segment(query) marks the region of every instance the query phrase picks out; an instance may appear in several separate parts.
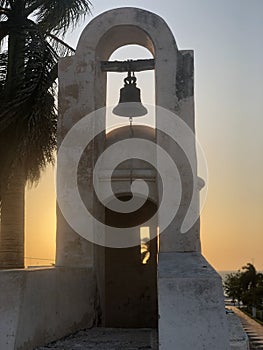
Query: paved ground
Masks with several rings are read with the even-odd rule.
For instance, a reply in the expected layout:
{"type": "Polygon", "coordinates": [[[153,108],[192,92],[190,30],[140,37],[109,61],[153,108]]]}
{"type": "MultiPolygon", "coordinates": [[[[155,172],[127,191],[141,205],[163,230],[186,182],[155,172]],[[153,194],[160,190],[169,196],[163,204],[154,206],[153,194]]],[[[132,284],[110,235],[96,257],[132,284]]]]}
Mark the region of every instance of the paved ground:
{"type": "Polygon", "coordinates": [[[157,350],[157,331],[150,329],[121,329],[99,328],[93,328],[88,330],[82,331],[58,341],[52,343],[43,347],[36,348],[36,350],[107,350],[151,350],[157,350]]]}
{"type": "Polygon", "coordinates": [[[263,350],[263,326],[258,323],[245,314],[237,308],[235,307],[231,307],[227,307],[230,308],[238,315],[240,319],[244,329],[249,337],[251,349],[263,350]]]}

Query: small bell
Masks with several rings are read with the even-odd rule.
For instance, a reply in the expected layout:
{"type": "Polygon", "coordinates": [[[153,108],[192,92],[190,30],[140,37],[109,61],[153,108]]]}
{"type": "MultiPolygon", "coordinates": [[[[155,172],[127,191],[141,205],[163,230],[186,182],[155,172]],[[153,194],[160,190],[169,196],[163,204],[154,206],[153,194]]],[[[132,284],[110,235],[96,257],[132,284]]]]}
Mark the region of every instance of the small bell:
{"type": "Polygon", "coordinates": [[[146,115],[148,112],[146,108],[143,105],[141,101],[141,96],[140,89],[136,87],[136,82],[137,80],[133,72],[133,76],[131,76],[131,72],[129,70],[128,75],[124,80],[124,87],[120,91],[120,97],[118,105],[112,110],[115,115],[126,117],[140,117],[146,115]]]}

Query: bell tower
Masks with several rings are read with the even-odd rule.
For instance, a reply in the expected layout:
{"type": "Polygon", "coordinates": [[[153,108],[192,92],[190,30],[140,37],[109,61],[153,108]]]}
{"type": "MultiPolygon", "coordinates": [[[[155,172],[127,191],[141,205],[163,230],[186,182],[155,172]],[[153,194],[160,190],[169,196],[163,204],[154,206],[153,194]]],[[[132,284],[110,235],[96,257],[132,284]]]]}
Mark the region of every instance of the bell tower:
{"type": "Polygon", "coordinates": [[[199,350],[229,350],[229,342],[220,277],[201,254],[199,191],[203,185],[197,173],[194,103],[194,55],[192,50],[179,50],[173,35],[165,21],[157,15],[145,10],[127,7],[108,11],[93,19],[84,30],[80,38],[75,55],[61,59],[59,67],[59,112],[58,194],[57,229],[57,265],[77,269],[93,269],[98,295],[98,317],[104,327],[158,327],[160,350],[199,350]],[[128,73],[121,90],[119,103],[112,111],[117,115],[134,119],[132,139],[129,126],[106,133],[105,128],[107,71],[122,71],[128,73]],[[155,105],[150,107],[142,105],[135,75],[137,71],[155,69],[156,85],[155,105]],[[136,44],[147,48],[155,59],[121,62],[109,62],[109,57],[116,49],[129,44],[136,44]],[[156,128],[135,125],[135,119],[152,111],[156,114],[156,128]]]}

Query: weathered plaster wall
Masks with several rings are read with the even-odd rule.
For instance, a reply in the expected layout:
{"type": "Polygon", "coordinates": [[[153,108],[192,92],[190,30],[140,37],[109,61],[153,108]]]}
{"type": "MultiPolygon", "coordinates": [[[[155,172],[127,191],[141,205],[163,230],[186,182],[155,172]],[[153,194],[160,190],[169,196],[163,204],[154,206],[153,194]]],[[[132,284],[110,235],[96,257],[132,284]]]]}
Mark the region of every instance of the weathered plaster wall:
{"type": "MultiPolygon", "coordinates": [[[[163,148],[167,150],[177,166],[180,172],[182,184],[182,197],[179,209],[174,219],[166,230],[162,234],[160,240],[160,252],[186,252],[201,251],[200,234],[200,224],[199,220],[185,233],[181,235],[181,226],[189,207],[192,196],[195,197],[193,209],[197,213],[196,217],[199,217],[199,193],[198,188],[194,189],[194,185],[193,180],[197,178],[197,170],[196,147],[194,138],[186,140],[191,144],[189,150],[190,157],[186,159],[185,155],[180,146],[170,138],[167,138],[164,133],[157,130],[167,127],[163,123],[161,110],[159,115],[156,116],[157,142],[163,148]],[[188,164],[191,159],[192,169],[188,164]]],[[[179,116],[189,127],[195,134],[195,117],[194,94],[194,54],[193,50],[181,50],[176,53],[176,58],[177,64],[168,68],[174,70],[176,74],[174,81],[173,101],[165,101],[166,105],[159,104],[173,113],[179,116]]],[[[157,156],[157,165],[158,163],[158,154],[157,156]]],[[[173,133],[176,134],[176,129],[173,133]]]]}
{"type": "Polygon", "coordinates": [[[92,327],[96,321],[96,291],[93,273],[91,269],[85,269],[43,268],[45,269],[11,270],[4,270],[0,272],[0,350],[31,350],[35,347],[60,338],[82,328],[92,327]]]}
{"type": "Polygon", "coordinates": [[[160,323],[159,324],[159,350],[166,350],[175,349],[182,350],[230,350],[229,343],[228,326],[226,319],[221,278],[203,257],[198,253],[169,253],[159,253],[158,270],[158,291],[160,323]]]}
{"type": "Polygon", "coordinates": [[[236,314],[232,313],[234,314],[228,314],[227,317],[228,324],[229,328],[230,346],[230,350],[248,350],[250,349],[249,344],[249,340],[247,335],[242,326],[241,322],[239,318],[236,314]]]}

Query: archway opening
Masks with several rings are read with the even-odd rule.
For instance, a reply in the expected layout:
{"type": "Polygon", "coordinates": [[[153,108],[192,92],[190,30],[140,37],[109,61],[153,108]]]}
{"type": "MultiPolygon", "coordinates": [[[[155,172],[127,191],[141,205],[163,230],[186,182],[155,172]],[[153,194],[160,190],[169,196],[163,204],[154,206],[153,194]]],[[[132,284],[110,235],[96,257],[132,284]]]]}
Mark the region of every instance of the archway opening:
{"type": "MultiPolygon", "coordinates": [[[[128,125],[128,118],[115,116],[112,112],[112,108],[118,104],[120,90],[123,86],[123,81],[127,74],[128,73],[123,73],[107,72],[107,100],[106,104],[107,108],[106,123],[106,127],[109,131],[117,127],[128,125]]],[[[137,79],[137,85],[141,90],[142,103],[146,105],[155,105],[155,73],[152,69],[148,71],[136,72],[135,75],[137,79]]],[[[149,50],[139,45],[125,45],[114,51],[108,60],[113,61],[125,61],[128,59],[136,60],[141,59],[152,59],[153,57],[149,50]]],[[[151,110],[145,117],[134,118],[134,124],[147,125],[155,127],[155,113],[151,110]]]]}
{"type": "MultiPolygon", "coordinates": [[[[138,235],[141,240],[141,244],[133,247],[118,249],[120,248],[105,248],[105,289],[104,312],[103,318],[105,327],[140,328],[157,328],[157,241],[156,237],[157,223],[152,219],[150,226],[144,226],[144,222],[156,212],[156,206],[151,200],[147,200],[143,206],[135,212],[127,214],[113,212],[106,208],[105,213],[105,221],[108,226],[123,227],[131,227],[138,225],[134,230],[134,235],[138,235]]],[[[124,201],[128,199],[129,195],[118,196],[118,198],[124,201]]]]}

